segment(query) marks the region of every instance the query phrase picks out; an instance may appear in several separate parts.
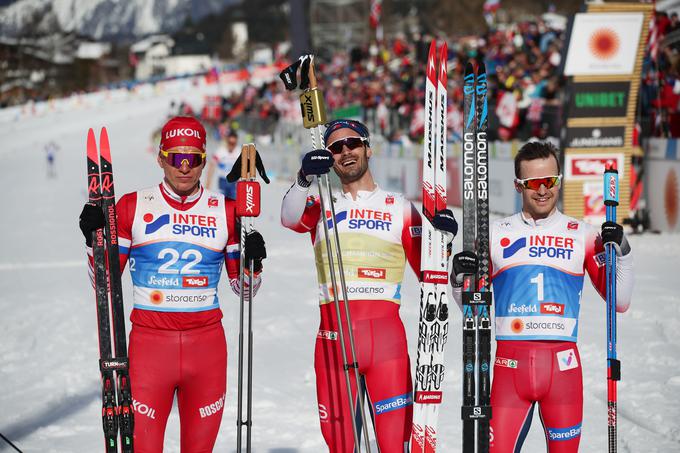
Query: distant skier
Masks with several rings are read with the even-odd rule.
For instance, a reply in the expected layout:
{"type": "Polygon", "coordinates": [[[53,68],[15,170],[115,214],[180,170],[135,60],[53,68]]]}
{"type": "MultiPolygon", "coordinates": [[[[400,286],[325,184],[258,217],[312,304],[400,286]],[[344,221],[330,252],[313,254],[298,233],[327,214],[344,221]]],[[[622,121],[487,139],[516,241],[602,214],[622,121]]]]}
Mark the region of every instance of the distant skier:
{"type": "Polygon", "coordinates": [[[229,199],[236,200],[236,184],[228,182],[226,178],[240,154],[240,150],[238,147],[238,135],[236,131],[230,130],[224,137],[220,145],[208,163],[206,182],[206,188],[210,190],[213,180],[215,170],[217,170],[218,186],[219,190],[229,199]]]}
{"type": "MultiPolygon", "coordinates": [[[[521,148],[515,158],[515,188],[522,196],[522,211],[494,222],[491,229],[491,256],[497,347],[491,396],[492,411],[490,449],[492,453],[518,453],[530,428],[534,406],[538,405],[550,453],[570,453],[578,451],[581,432],[583,397],[581,362],[576,343],[579,311],[585,272],[601,295],[605,295],[604,243],[614,243],[617,251],[617,311],[624,312],[630,305],[633,283],[633,263],[631,249],[620,225],[606,221],[599,232],[592,226],[563,214],[556,209],[562,177],[556,150],[550,143],[530,142],[521,148]]],[[[473,252],[465,251],[454,255],[452,280],[454,297],[460,304],[463,275],[477,272],[477,258],[473,252]]]]}
{"type": "MultiPolygon", "coordinates": [[[[227,354],[221,311],[218,304],[217,288],[222,267],[225,262],[230,285],[237,295],[241,290],[238,276],[240,248],[233,202],[225,199],[223,195],[205,190],[199,182],[206,159],[206,131],[195,118],[181,116],[170,119],[162,129],[157,163],[164,171],[164,179],[159,185],[124,195],[116,205],[121,265],[121,271],[128,261],[134,289],[134,308],[131,315],[132,327],[129,346],[131,385],[135,411],[134,442],[136,451],[162,452],[166,424],[176,392],[180,416],[182,452],[211,452],[218,432],[225,402],[227,354]]],[[[261,284],[262,259],[266,257],[265,245],[261,235],[255,231],[246,237],[245,255],[255,261],[254,292],[261,284]]],[[[89,247],[93,231],[105,225],[102,209],[86,204],[80,218],[80,225],[89,247]]],[[[87,247],[92,266],[92,249],[87,247]]]]}
{"type": "Polygon", "coordinates": [[[54,141],[50,140],[44,147],[47,165],[47,177],[51,178],[56,177],[56,172],[55,165],[56,153],[61,149],[54,141]]]}
{"type": "MultiPolygon", "coordinates": [[[[318,407],[322,433],[331,453],[349,453],[355,449],[346,387],[330,278],[328,258],[324,244],[323,222],[327,221],[331,213],[321,213],[319,197],[308,194],[313,176],[328,173],[332,167],[341,180],[342,190],[334,194],[336,216],[351,312],[352,328],[356,343],[356,357],[374,420],[378,444],[382,453],[403,453],[410,436],[412,424],[412,384],[405,330],[399,314],[403,273],[407,260],[417,276],[420,272],[421,218],[415,207],[400,194],[383,191],[375,183],[368,165],[372,152],[367,128],[360,122],[349,120],[334,120],[327,125],[324,136],[327,149],[310,151],[304,157],[295,182],[285,195],[282,204],[281,220],[283,225],[297,232],[310,233],[315,252],[319,289],[321,320],[316,340],[315,365],[318,407]]],[[[438,216],[438,227],[456,235],[457,223],[449,211],[438,216]]],[[[352,379],[352,399],[357,402],[357,389],[352,379]]],[[[349,340],[345,337],[349,354],[349,340]]]]}

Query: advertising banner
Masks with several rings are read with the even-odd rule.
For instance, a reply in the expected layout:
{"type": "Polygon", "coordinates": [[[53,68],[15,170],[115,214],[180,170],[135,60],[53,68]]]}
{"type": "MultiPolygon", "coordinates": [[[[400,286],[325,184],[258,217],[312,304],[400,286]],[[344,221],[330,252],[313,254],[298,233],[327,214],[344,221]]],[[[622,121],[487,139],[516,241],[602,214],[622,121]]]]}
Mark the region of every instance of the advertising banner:
{"type": "Polygon", "coordinates": [[[570,153],[565,156],[564,178],[567,180],[602,180],[606,164],[613,161],[616,161],[616,167],[619,173],[619,178],[622,178],[624,173],[624,154],[620,153],[582,154],[574,154],[570,153]]]}
{"type": "Polygon", "coordinates": [[[603,197],[603,181],[598,181],[596,182],[588,182],[583,184],[584,212],[583,220],[593,225],[601,225],[605,220],[606,216],[606,212],[603,197]]]}
{"type": "Polygon", "coordinates": [[[568,148],[620,148],[625,146],[625,126],[603,126],[601,127],[568,127],[566,132],[565,147],[568,148]]]}
{"type": "Polygon", "coordinates": [[[608,82],[604,83],[600,82],[576,83],[571,85],[571,95],[568,107],[568,114],[569,118],[595,118],[618,117],[625,117],[627,113],[627,109],[631,84],[628,80],[621,82],[608,82]]]}
{"type": "Polygon", "coordinates": [[[606,75],[633,75],[634,68],[643,21],[644,13],[625,13],[576,13],[567,55],[565,69],[565,75],[571,76],[606,75]]]}

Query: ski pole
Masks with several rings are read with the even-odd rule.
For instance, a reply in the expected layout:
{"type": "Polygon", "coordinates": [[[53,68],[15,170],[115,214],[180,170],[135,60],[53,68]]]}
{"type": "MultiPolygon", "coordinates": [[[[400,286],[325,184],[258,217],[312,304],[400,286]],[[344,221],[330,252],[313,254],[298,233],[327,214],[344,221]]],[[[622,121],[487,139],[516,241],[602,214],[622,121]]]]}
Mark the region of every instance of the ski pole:
{"type": "Polygon", "coordinates": [[[1,438],[10,446],[15,450],[20,453],[24,453],[22,451],[5,436],[1,433],[0,434],[0,438],[1,438]]]}
{"type": "Polygon", "coordinates": [[[260,209],[260,197],[259,184],[256,180],[256,150],[254,144],[244,144],[241,151],[241,179],[238,184],[236,214],[241,218],[240,239],[240,307],[239,330],[238,374],[237,423],[237,453],[242,452],[242,427],[246,426],[246,452],[251,453],[252,425],[252,392],[253,344],[252,315],[254,261],[250,260],[248,264],[248,291],[247,302],[248,306],[247,325],[248,332],[247,361],[247,385],[246,408],[246,419],[243,421],[243,384],[244,328],[244,311],[246,300],[244,295],[245,271],[245,243],[246,235],[253,229],[253,217],[258,216],[260,209]]]}
{"type": "MultiPolygon", "coordinates": [[[[363,430],[367,452],[371,452],[365,414],[361,380],[356,359],[356,351],[352,327],[339,239],[335,217],[335,211],[330,182],[327,174],[316,178],[321,208],[321,221],[323,225],[325,242],[328,259],[333,297],[338,326],[341,351],[351,417],[354,440],[357,452],[361,451],[359,431],[357,425],[356,416],[358,412],[363,430]],[[336,256],[341,285],[342,296],[345,303],[345,321],[342,320],[332,247],[329,232],[329,228],[333,229],[336,256]],[[357,391],[359,411],[355,410],[350,380],[349,368],[353,368],[357,391]],[[344,326],[347,322],[347,331],[352,359],[351,364],[348,359],[345,341],[344,326]],[[330,227],[325,218],[327,200],[329,205],[331,214],[330,227]],[[324,195],[324,186],[326,191],[324,195]]],[[[325,147],[321,130],[321,126],[326,123],[326,116],[322,93],[318,89],[313,64],[313,55],[302,56],[300,61],[292,66],[296,67],[301,62],[308,66],[307,74],[303,65],[302,74],[303,78],[308,81],[308,85],[300,97],[303,120],[303,126],[310,130],[312,145],[315,150],[318,145],[325,147]]],[[[294,84],[290,84],[284,79],[287,89],[295,88],[294,84]]],[[[287,71],[282,72],[282,79],[287,71]]]]}
{"type": "MultiPolygon", "coordinates": [[[[620,362],[617,358],[616,344],[616,251],[613,244],[605,244],[606,277],[607,343],[607,377],[608,381],[607,392],[608,418],[608,453],[617,453],[617,383],[620,379],[620,362]]],[[[616,209],[618,205],[618,171],[613,163],[606,167],[604,174],[604,201],[607,221],[616,222],[616,209]]]]}

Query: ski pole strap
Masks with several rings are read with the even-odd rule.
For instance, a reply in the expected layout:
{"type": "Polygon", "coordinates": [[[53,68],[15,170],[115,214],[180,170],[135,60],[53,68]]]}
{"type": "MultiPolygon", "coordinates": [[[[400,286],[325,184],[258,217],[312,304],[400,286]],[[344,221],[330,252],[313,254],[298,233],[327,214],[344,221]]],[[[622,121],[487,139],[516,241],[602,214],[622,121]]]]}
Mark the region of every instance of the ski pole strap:
{"type": "Polygon", "coordinates": [[[614,381],[619,381],[621,377],[620,361],[617,359],[607,358],[608,364],[608,369],[609,373],[608,378],[614,381]]]}
{"type": "Polygon", "coordinates": [[[487,405],[463,405],[461,408],[461,418],[464,420],[490,420],[492,416],[492,407],[487,405]]]}
{"type": "Polygon", "coordinates": [[[465,306],[492,306],[492,293],[487,291],[483,292],[474,292],[462,291],[462,304],[465,306]]]}

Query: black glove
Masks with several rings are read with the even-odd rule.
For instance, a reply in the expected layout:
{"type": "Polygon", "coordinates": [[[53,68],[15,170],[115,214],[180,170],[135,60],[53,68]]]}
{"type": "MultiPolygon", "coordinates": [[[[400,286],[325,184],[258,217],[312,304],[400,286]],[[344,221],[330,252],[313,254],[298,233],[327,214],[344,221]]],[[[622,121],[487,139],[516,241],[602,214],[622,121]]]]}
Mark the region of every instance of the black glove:
{"type": "Polygon", "coordinates": [[[328,173],[334,164],[334,159],[332,153],[325,149],[318,149],[306,153],[302,160],[301,170],[303,175],[309,180],[312,176],[316,176],[328,173]]]}
{"type": "MultiPolygon", "coordinates": [[[[240,155],[234,163],[229,173],[226,178],[229,183],[233,183],[237,181],[241,176],[241,168],[242,156],[240,155]]],[[[263,162],[258,151],[256,149],[256,163],[255,165],[258,172],[267,185],[271,182],[267,175],[264,167],[263,162]]]]}
{"type": "Polygon", "coordinates": [[[92,247],[92,238],[93,232],[105,226],[106,220],[103,211],[100,206],[90,203],[86,203],[84,206],[79,218],[79,226],[85,238],[86,244],[88,247],[92,247]]]}
{"type": "Polygon", "coordinates": [[[462,251],[454,255],[453,262],[452,281],[461,284],[464,275],[473,275],[477,273],[478,269],[478,257],[473,251],[462,251]]]}
{"type": "Polygon", "coordinates": [[[249,269],[249,262],[253,260],[253,268],[256,273],[262,271],[262,260],[266,258],[266,251],[264,239],[260,233],[256,231],[247,232],[245,239],[245,267],[249,269]]]}
{"type": "Polygon", "coordinates": [[[453,212],[449,209],[444,209],[444,210],[437,212],[434,217],[432,223],[435,229],[449,233],[455,237],[457,233],[458,229],[458,224],[454,216],[453,212]]]}
{"type": "Polygon", "coordinates": [[[613,244],[618,255],[625,255],[630,251],[630,247],[624,235],[623,228],[621,225],[611,221],[607,221],[602,224],[601,235],[602,244],[605,245],[609,243],[613,244]]]}

